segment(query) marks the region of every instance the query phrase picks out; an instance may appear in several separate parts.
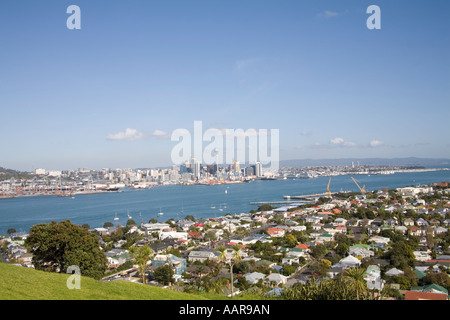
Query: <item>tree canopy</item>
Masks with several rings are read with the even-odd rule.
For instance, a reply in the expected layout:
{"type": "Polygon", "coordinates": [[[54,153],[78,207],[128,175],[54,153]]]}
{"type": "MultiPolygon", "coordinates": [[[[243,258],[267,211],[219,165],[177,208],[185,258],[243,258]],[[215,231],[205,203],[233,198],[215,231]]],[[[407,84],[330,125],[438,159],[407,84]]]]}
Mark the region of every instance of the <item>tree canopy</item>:
{"type": "Polygon", "coordinates": [[[30,248],[33,255],[33,263],[36,269],[41,270],[65,273],[70,265],[75,265],[79,267],[82,275],[98,279],[102,277],[107,267],[107,259],[104,253],[101,251],[99,239],[96,235],[91,233],[86,229],[80,226],[72,224],[69,220],[58,222],[53,221],[50,223],[43,223],[30,227],[30,233],[25,242],[25,245],[30,248]]]}

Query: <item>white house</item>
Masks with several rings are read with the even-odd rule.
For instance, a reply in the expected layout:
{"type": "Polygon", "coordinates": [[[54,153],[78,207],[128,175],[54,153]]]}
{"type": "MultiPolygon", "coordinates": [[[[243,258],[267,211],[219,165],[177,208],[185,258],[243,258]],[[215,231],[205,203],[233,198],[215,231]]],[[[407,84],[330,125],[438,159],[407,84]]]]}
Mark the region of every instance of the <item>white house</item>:
{"type": "Polygon", "coordinates": [[[217,258],[213,251],[190,251],[188,258],[189,261],[192,262],[198,261],[203,262],[209,259],[210,260],[216,259],[217,258]]]}
{"type": "Polygon", "coordinates": [[[368,258],[372,256],[374,256],[374,252],[370,250],[365,248],[358,247],[352,246],[354,247],[350,247],[349,251],[349,255],[351,255],[355,257],[359,256],[363,259],[368,258]]]}
{"type": "Polygon", "coordinates": [[[336,264],[331,267],[333,268],[345,268],[358,267],[361,265],[361,261],[355,257],[354,257],[350,255],[342,259],[336,264]]]}
{"type": "Polygon", "coordinates": [[[393,268],[389,270],[384,274],[387,276],[396,276],[403,275],[404,273],[403,271],[396,268],[393,268]]]}
{"type": "Polygon", "coordinates": [[[306,231],[306,226],[300,225],[298,226],[291,226],[290,229],[294,231],[306,231]]]}
{"type": "Polygon", "coordinates": [[[381,279],[381,272],[379,267],[375,265],[370,265],[366,270],[364,279],[366,280],[367,288],[370,290],[377,290],[381,291],[383,289],[384,285],[384,280],[381,279]]]}
{"type": "Polygon", "coordinates": [[[244,277],[250,284],[254,284],[258,282],[260,279],[264,279],[266,276],[265,274],[257,272],[251,272],[253,273],[248,273],[244,275],[244,277]]]}
{"type": "Polygon", "coordinates": [[[269,283],[267,284],[275,283],[275,285],[286,284],[288,277],[278,273],[271,273],[270,275],[265,278],[265,282],[269,283]]]}
{"type": "Polygon", "coordinates": [[[413,251],[413,253],[415,257],[416,261],[426,262],[427,260],[431,260],[431,257],[429,253],[424,251],[413,251]]]}
{"type": "Polygon", "coordinates": [[[188,233],[186,232],[168,231],[163,231],[159,233],[159,240],[169,239],[173,239],[188,240],[188,233]]]}

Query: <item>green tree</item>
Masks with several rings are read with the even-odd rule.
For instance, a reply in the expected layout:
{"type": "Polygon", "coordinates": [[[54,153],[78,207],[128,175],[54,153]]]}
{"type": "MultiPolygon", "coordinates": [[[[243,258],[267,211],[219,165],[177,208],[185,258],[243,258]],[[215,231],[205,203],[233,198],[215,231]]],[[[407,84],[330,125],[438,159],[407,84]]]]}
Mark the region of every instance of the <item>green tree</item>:
{"type": "Polygon", "coordinates": [[[132,219],[128,219],[126,225],[127,227],[132,226],[136,226],[136,222],[132,219]]]}
{"type": "Polygon", "coordinates": [[[388,257],[390,258],[391,264],[395,267],[399,269],[405,269],[413,266],[415,261],[415,257],[412,249],[405,241],[394,242],[394,243],[388,253],[388,257]]]}
{"type": "Polygon", "coordinates": [[[110,228],[114,226],[113,223],[109,222],[105,222],[103,226],[103,228],[110,228]]]}
{"type": "Polygon", "coordinates": [[[323,257],[327,252],[327,251],[326,247],[322,244],[319,244],[311,248],[311,254],[314,258],[319,259],[323,257]]]}
{"type": "Polygon", "coordinates": [[[7,230],[8,235],[9,234],[16,233],[16,229],[12,228],[11,228],[7,230]]]}
{"type": "Polygon", "coordinates": [[[259,206],[257,210],[258,212],[265,211],[269,211],[275,209],[275,207],[272,207],[272,206],[268,204],[264,204],[264,205],[259,206]]]}
{"type": "Polygon", "coordinates": [[[73,224],[68,220],[57,223],[55,222],[39,224],[31,227],[29,235],[24,243],[30,250],[33,255],[33,264],[37,270],[65,273],[69,266],[74,265],[79,267],[82,275],[98,279],[103,276],[107,266],[107,259],[105,255],[101,250],[98,236],[92,233],[80,226],[73,224]]]}
{"type": "Polygon", "coordinates": [[[148,246],[143,246],[139,247],[133,247],[129,248],[130,255],[138,266],[139,273],[141,274],[142,278],[142,283],[146,284],[145,283],[145,274],[147,267],[148,262],[150,259],[153,252],[153,250],[148,246]]]}
{"type": "Polygon", "coordinates": [[[174,282],[173,276],[174,274],[172,267],[166,264],[155,269],[154,273],[153,274],[153,278],[160,283],[164,285],[167,285],[174,282]]]}

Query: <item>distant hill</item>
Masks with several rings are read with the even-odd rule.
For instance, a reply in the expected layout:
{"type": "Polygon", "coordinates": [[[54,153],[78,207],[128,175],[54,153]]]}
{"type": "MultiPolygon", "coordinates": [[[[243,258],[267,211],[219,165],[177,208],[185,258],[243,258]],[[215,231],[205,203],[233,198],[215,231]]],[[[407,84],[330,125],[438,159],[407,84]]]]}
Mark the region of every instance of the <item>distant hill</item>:
{"type": "Polygon", "coordinates": [[[5,180],[12,179],[10,178],[21,179],[28,179],[33,177],[34,175],[28,172],[24,172],[11,169],[3,168],[5,167],[0,167],[0,181],[5,180]]]}
{"type": "Polygon", "coordinates": [[[305,159],[283,160],[280,161],[280,167],[295,167],[318,166],[348,166],[352,165],[352,161],[355,165],[359,162],[360,165],[375,165],[398,166],[413,166],[436,167],[450,167],[450,159],[421,158],[413,157],[409,157],[407,158],[352,158],[330,159],[305,159]]]}

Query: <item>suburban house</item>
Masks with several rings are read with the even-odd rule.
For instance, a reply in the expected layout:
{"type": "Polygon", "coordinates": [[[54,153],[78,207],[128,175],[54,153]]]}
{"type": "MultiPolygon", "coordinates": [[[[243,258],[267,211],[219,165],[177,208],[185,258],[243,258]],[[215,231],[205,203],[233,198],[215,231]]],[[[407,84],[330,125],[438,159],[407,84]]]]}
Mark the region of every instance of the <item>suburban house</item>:
{"type": "Polygon", "coordinates": [[[267,229],[267,233],[272,237],[283,237],[285,234],[285,230],[281,229],[283,228],[273,227],[275,228],[269,228],[267,229]]]}
{"type": "Polygon", "coordinates": [[[360,256],[362,260],[363,259],[368,258],[372,256],[374,256],[374,252],[368,249],[369,246],[367,244],[366,246],[362,245],[354,245],[356,246],[351,246],[349,249],[349,255],[356,257],[360,256]]]}
{"type": "Polygon", "coordinates": [[[369,265],[365,272],[365,275],[364,279],[366,280],[367,288],[370,290],[377,290],[381,291],[383,289],[385,281],[381,279],[381,272],[380,268],[376,265],[369,265]]]}
{"type": "Polygon", "coordinates": [[[166,254],[168,255],[157,255],[151,260],[152,266],[157,267],[165,265],[170,265],[173,269],[175,274],[181,275],[182,273],[186,271],[186,259],[180,258],[176,256],[171,254],[166,254]]]}
{"type": "Polygon", "coordinates": [[[266,283],[270,284],[274,283],[277,286],[286,284],[288,277],[278,273],[272,273],[266,277],[265,280],[266,283]]]}
{"type": "Polygon", "coordinates": [[[361,265],[361,261],[358,259],[350,255],[340,260],[339,262],[332,266],[332,268],[340,267],[346,269],[344,268],[358,267],[361,265]]]}
{"type": "Polygon", "coordinates": [[[253,284],[257,283],[260,279],[264,279],[266,276],[265,274],[257,272],[251,272],[253,273],[248,273],[243,275],[246,280],[251,284],[253,284]]]}
{"type": "Polygon", "coordinates": [[[210,260],[218,259],[217,258],[216,254],[212,251],[190,251],[189,254],[188,258],[189,262],[193,262],[198,261],[202,263],[209,259],[210,260]]]}
{"type": "Polygon", "coordinates": [[[387,276],[400,276],[404,274],[404,272],[403,271],[396,268],[393,268],[389,270],[384,274],[387,276]]]}
{"type": "Polygon", "coordinates": [[[187,232],[169,231],[161,231],[159,234],[159,238],[160,240],[169,239],[177,239],[188,240],[188,234],[187,232]]]}

